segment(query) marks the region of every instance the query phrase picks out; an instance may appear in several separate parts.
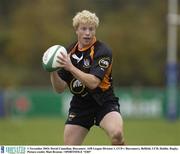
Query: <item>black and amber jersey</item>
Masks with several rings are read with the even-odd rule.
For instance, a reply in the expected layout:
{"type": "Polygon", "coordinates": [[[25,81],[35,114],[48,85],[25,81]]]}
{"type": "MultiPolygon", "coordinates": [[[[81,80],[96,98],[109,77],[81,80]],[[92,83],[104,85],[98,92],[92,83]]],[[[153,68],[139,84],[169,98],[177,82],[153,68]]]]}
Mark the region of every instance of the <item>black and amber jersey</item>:
{"type": "Polygon", "coordinates": [[[94,75],[100,79],[101,81],[100,85],[95,89],[91,90],[89,89],[78,80],[69,72],[63,69],[62,69],[58,71],[58,75],[67,83],[72,94],[79,99],[83,98],[87,96],[91,96],[96,100],[98,104],[102,104],[105,101],[110,99],[113,101],[114,97],[115,98],[112,86],[112,53],[110,49],[103,43],[99,41],[94,40],[94,42],[88,47],[81,50],[78,49],[78,43],[74,43],[68,48],[67,49],[68,53],[71,53],[71,56],[70,56],[72,64],[79,69],[84,72],[87,73],[94,75]]]}

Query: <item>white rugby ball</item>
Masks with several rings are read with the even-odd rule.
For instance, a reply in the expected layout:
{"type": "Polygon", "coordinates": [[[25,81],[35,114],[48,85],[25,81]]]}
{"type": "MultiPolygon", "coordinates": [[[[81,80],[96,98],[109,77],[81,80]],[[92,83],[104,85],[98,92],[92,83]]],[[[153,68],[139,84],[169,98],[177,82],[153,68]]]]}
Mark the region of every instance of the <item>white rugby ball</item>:
{"type": "Polygon", "coordinates": [[[61,53],[65,53],[63,54],[67,55],[67,50],[65,49],[66,48],[60,45],[55,45],[51,47],[46,50],[43,56],[42,60],[42,64],[44,69],[49,72],[55,71],[61,67],[59,63],[57,63],[57,56],[61,56],[60,57],[62,56],[61,53]]]}

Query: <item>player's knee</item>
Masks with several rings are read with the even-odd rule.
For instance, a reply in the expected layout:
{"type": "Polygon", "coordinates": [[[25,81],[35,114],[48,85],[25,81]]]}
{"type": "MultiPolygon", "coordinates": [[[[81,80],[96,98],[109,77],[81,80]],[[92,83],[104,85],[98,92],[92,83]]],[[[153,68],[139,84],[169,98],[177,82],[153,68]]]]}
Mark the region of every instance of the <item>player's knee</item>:
{"type": "Polygon", "coordinates": [[[114,130],[111,135],[112,145],[123,145],[124,143],[124,139],[122,130],[118,129],[116,130],[114,130]]]}
{"type": "Polygon", "coordinates": [[[71,144],[70,139],[66,138],[64,138],[64,145],[70,145],[71,144]]]}

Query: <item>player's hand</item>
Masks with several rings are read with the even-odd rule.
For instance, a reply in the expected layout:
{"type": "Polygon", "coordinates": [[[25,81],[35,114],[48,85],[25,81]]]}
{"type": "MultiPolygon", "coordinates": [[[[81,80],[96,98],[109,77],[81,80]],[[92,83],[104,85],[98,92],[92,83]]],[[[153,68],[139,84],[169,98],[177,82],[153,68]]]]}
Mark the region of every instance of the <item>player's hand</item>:
{"type": "Polygon", "coordinates": [[[61,56],[57,56],[58,59],[60,59],[56,61],[61,65],[61,67],[68,71],[72,71],[70,70],[73,69],[74,66],[73,65],[70,58],[70,54],[65,55],[64,53],[61,53],[61,56]]]}

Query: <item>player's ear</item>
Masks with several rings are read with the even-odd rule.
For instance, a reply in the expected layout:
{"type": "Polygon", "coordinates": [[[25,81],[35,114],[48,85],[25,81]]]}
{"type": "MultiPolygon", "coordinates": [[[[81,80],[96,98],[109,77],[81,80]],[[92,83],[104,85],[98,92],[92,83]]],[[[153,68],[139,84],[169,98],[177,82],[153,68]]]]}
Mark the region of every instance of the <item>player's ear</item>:
{"type": "Polygon", "coordinates": [[[75,32],[77,36],[78,34],[79,27],[78,25],[75,29],[75,32]]]}
{"type": "Polygon", "coordinates": [[[78,35],[78,29],[75,30],[76,35],[78,35]]]}

